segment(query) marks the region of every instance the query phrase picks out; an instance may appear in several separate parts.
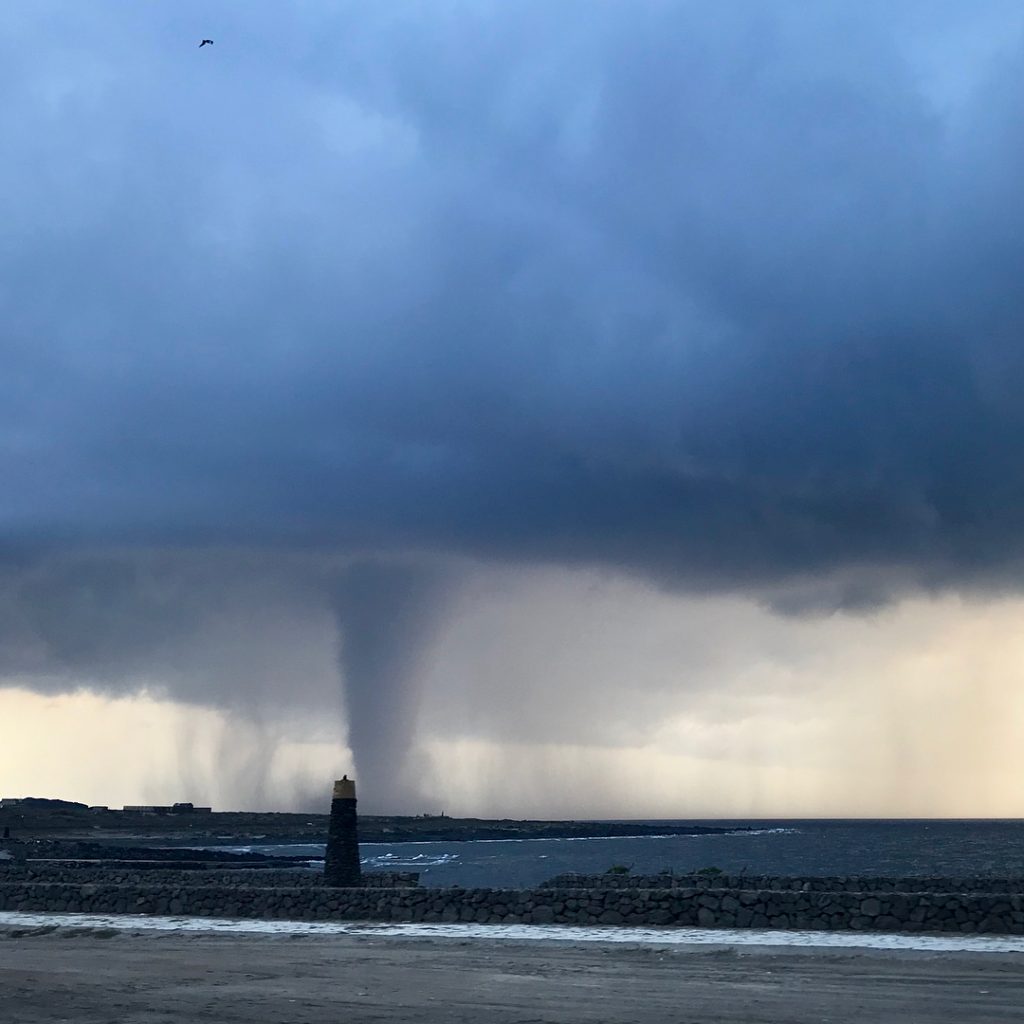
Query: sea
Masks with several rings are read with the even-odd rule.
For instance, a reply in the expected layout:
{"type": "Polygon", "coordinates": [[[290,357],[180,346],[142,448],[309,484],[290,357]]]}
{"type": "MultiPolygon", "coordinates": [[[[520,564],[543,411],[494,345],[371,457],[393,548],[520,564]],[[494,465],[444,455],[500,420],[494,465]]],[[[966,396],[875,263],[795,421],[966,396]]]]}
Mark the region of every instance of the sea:
{"type": "MultiPolygon", "coordinates": [[[[709,835],[621,837],[597,839],[538,839],[408,843],[362,843],[362,864],[365,871],[417,871],[423,886],[531,887],[563,872],[600,873],[613,867],[628,868],[633,874],[652,874],[667,870],[679,873],[715,867],[729,874],[796,876],[971,877],[1024,878],[1024,819],[970,820],[740,820],[698,822],[727,829],[726,833],[709,835]]],[[[310,857],[309,869],[319,869],[324,845],[282,842],[273,844],[227,845],[211,847],[236,852],[254,851],[269,855],[310,857]]],[[[683,825],[687,822],[647,822],[643,825],[683,825]]]]}

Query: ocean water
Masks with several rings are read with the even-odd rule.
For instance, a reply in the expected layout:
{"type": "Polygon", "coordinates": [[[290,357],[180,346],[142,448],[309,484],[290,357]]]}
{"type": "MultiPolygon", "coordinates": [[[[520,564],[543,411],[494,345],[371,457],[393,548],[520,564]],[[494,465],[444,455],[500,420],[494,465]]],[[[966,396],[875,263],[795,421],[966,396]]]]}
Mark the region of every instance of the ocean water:
{"type": "MultiPolygon", "coordinates": [[[[720,835],[558,840],[509,840],[361,845],[364,870],[418,871],[425,886],[531,887],[561,872],[601,873],[614,865],[623,865],[640,875],[669,869],[680,873],[715,866],[728,873],[791,875],[875,875],[879,876],[1024,877],[1024,820],[849,820],[700,822],[730,828],[741,826],[753,829],[720,835]]],[[[287,844],[221,847],[228,850],[255,850],[268,854],[323,857],[324,845],[287,844]]]]}

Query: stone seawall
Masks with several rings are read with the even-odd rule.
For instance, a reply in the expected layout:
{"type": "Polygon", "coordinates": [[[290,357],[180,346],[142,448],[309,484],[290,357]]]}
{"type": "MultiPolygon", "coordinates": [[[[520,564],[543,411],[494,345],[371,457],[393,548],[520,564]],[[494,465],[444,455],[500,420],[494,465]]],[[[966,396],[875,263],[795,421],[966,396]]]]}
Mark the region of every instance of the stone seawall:
{"type": "MultiPolygon", "coordinates": [[[[326,887],[322,870],[292,869],[241,869],[205,868],[201,870],[177,869],[162,869],[158,873],[126,867],[88,866],[74,866],[30,863],[26,867],[0,869],[0,883],[11,882],[134,885],[144,888],[235,886],[262,888],[287,887],[326,887]]],[[[418,886],[419,873],[414,872],[367,872],[362,875],[362,886],[372,888],[405,888],[418,886]]]]}
{"type": "Polygon", "coordinates": [[[934,893],[1024,894],[1024,878],[975,877],[971,878],[847,876],[784,877],[757,875],[729,875],[722,873],[707,873],[639,875],[611,871],[600,874],[562,873],[542,883],[541,888],[662,889],[682,889],[693,888],[750,891],[764,890],[814,892],[934,893]]]}
{"type": "Polygon", "coordinates": [[[326,921],[455,922],[699,927],[1024,934],[1024,897],[1012,894],[946,893],[816,892],[789,889],[733,890],[704,887],[505,890],[495,889],[335,889],[323,886],[161,885],[50,882],[0,881],[0,910],[12,911],[153,914],[326,921]]]}

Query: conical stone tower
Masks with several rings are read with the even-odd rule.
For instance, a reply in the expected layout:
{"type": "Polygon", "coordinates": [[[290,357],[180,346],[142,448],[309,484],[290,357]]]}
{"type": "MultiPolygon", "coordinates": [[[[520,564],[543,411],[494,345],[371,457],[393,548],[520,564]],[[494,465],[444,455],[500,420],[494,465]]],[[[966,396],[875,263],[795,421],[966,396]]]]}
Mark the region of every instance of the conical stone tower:
{"type": "Polygon", "coordinates": [[[325,861],[324,876],[328,885],[343,887],[361,886],[361,871],[357,828],[356,793],[354,780],[348,780],[347,775],[334,783],[325,861]]]}

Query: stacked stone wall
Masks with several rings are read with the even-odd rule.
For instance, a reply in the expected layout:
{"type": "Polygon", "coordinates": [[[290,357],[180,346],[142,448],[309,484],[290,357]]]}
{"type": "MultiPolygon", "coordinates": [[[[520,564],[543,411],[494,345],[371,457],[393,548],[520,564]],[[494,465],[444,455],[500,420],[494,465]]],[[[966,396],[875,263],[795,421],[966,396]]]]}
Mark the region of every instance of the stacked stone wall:
{"type": "MultiPolygon", "coordinates": [[[[0,883],[11,882],[134,885],[146,888],[232,886],[265,888],[278,887],[324,887],[326,883],[321,870],[309,869],[226,869],[213,867],[201,869],[161,869],[157,872],[129,867],[76,866],[30,863],[25,866],[6,868],[0,865],[0,883]]],[[[361,885],[370,888],[406,888],[418,885],[419,874],[414,872],[367,872],[362,875],[361,885]]]]}
{"type": "Polygon", "coordinates": [[[153,914],[325,921],[459,922],[740,928],[1024,934],[1024,897],[1015,893],[944,892],[816,891],[796,889],[721,889],[704,886],[660,888],[548,888],[532,890],[407,888],[403,889],[337,888],[312,884],[292,886],[159,884],[125,884],[14,880],[0,880],[0,910],[12,911],[153,914]]]}
{"type": "Polygon", "coordinates": [[[927,877],[827,876],[800,877],[713,873],[639,875],[613,872],[599,874],[563,873],[542,883],[541,888],[674,889],[697,888],[748,891],[762,890],[816,892],[939,893],[1024,893],[1024,878],[973,877],[969,878],[927,877]]]}

